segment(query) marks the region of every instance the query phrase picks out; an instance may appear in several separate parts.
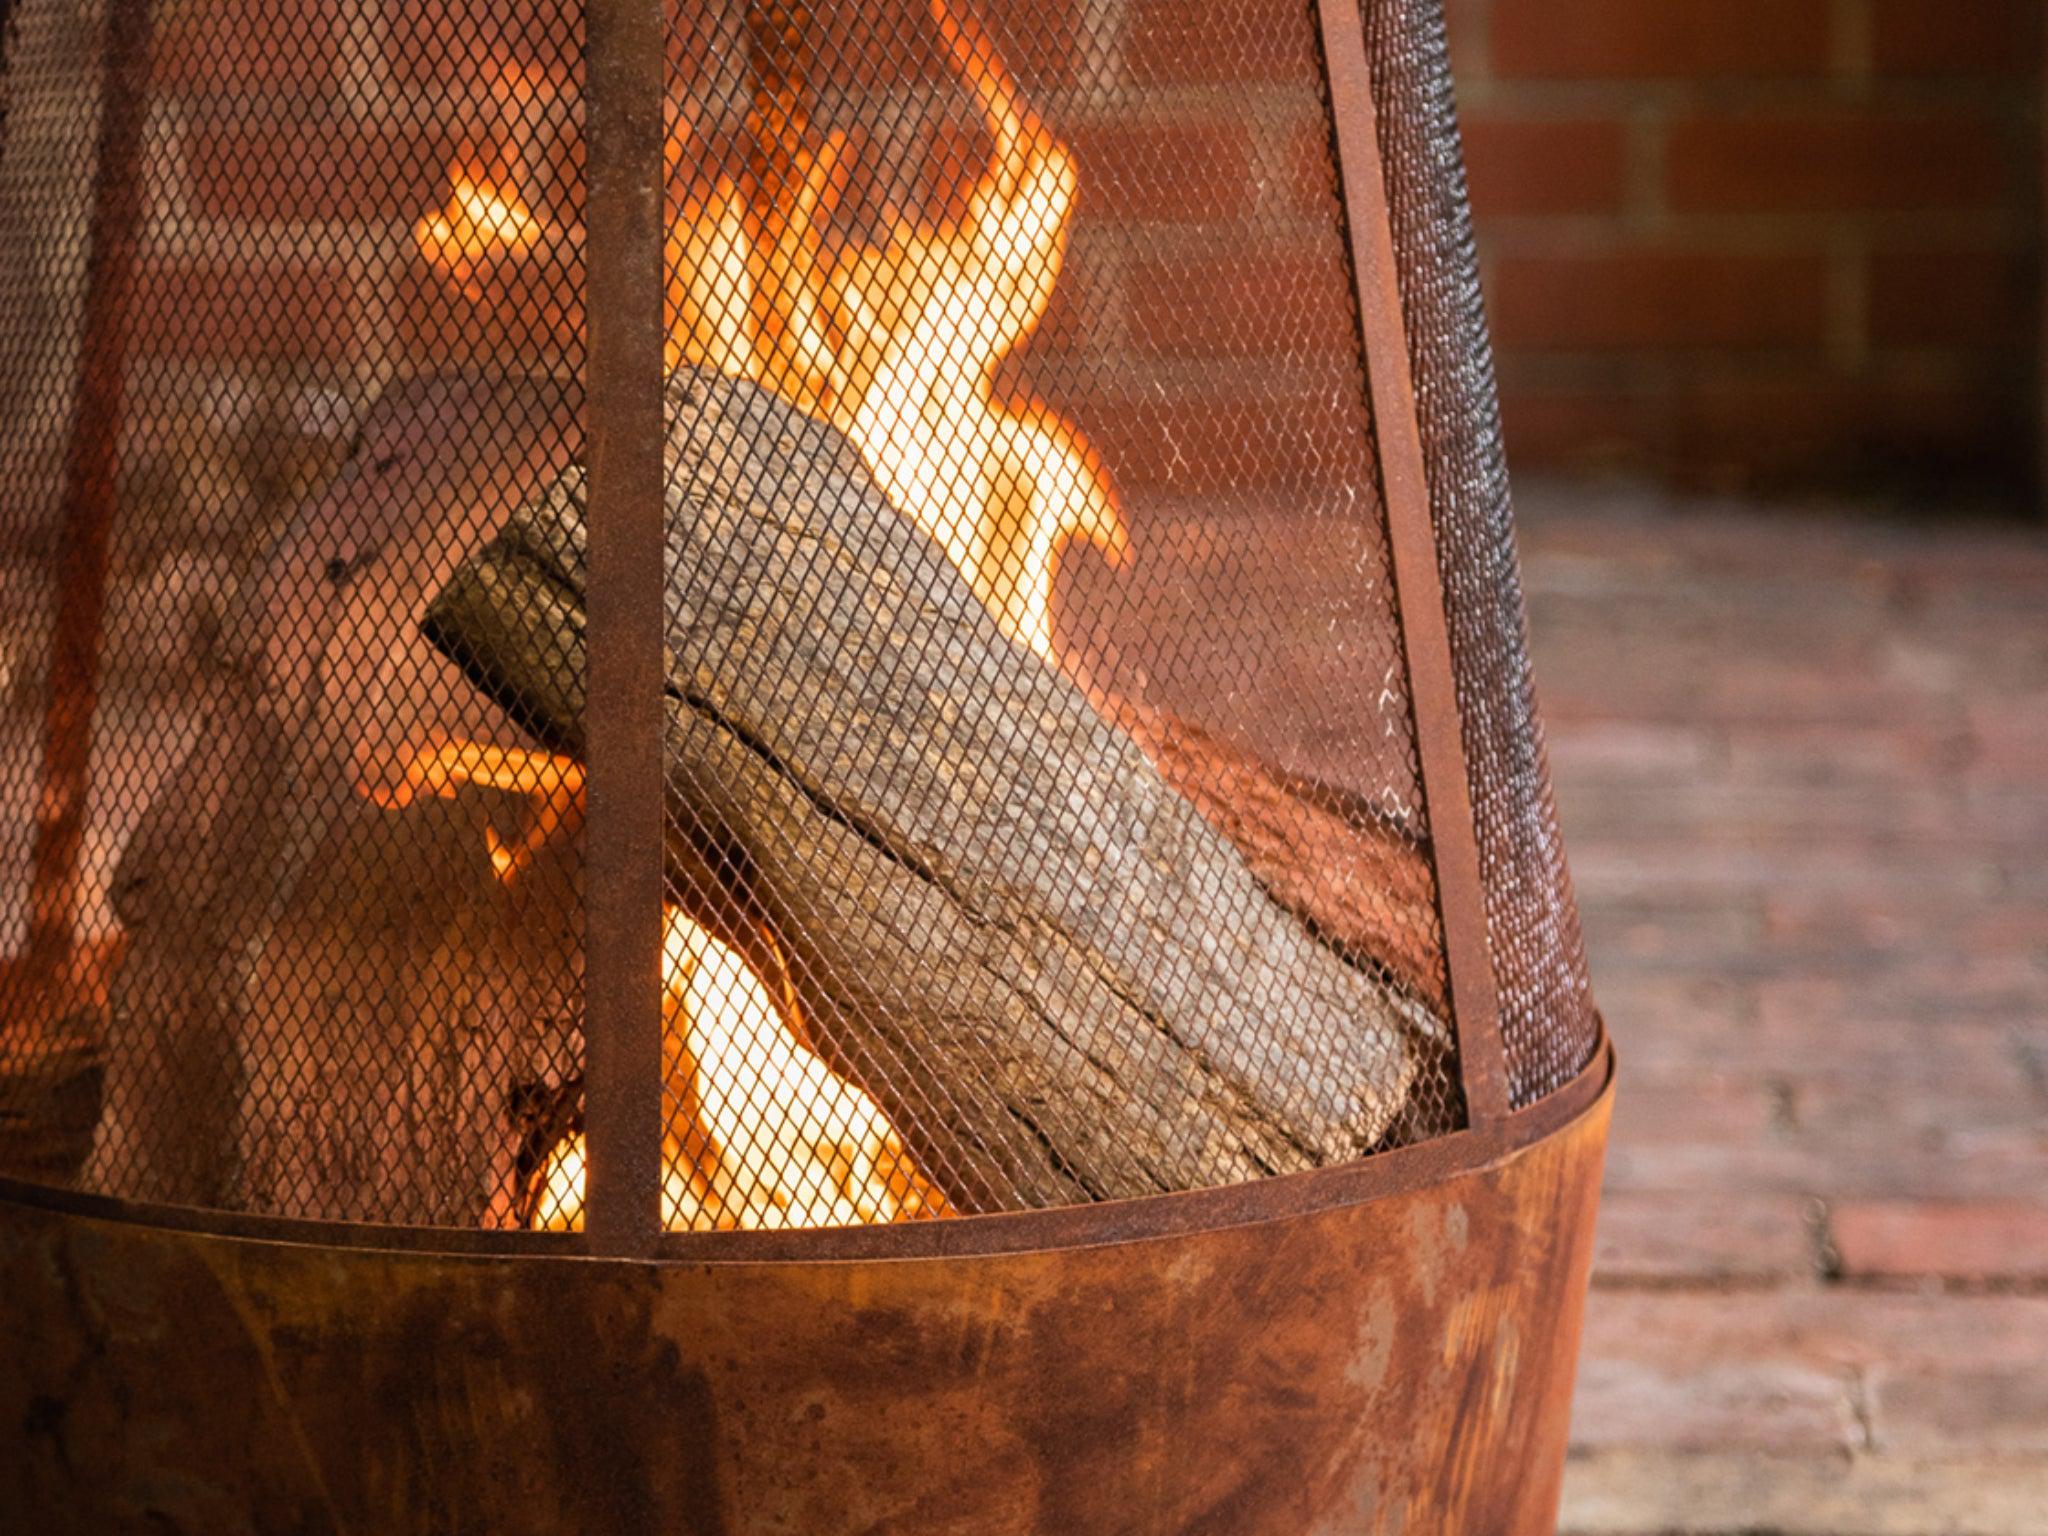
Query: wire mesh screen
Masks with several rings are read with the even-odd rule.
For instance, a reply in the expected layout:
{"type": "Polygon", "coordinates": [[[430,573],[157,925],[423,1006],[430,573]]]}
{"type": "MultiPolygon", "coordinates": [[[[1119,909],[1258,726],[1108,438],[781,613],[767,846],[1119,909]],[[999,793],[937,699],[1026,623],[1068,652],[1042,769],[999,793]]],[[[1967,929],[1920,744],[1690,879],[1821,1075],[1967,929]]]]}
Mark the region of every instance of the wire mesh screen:
{"type": "Polygon", "coordinates": [[[1260,811],[1300,848],[1349,813],[1372,848],[1421,845],[1421,813],[1333,172],[1264,187],[1259,164],[1328,131],[1309,10],[1265,4],[1109,12],[907,4],[755,8],[719,52],[748,65],[680,103],[674,322],[679,362],[751,375],[759,392],[698,378],[676,389],[672,501],[697,522],[675,548],[670,624],[705,691],[678,708],[671,771],[676,843],[755,872],[729,949],[693,908],[681,916],[670,1108],[678,1209],[699,1225],[873,1220],[1158,1193],[1336,1160],[1455,1123],[1454,1063],[1422,993],[1442,995],[1430,881],[1364,896],[1385,946],[1376,972],[1337,959],[1279,908],[1230,837],[1246,795],[1230,773],[1299,777],[1260,811]],[[762,243],[794,254],[706,267],[700,256],[729,197],[762,243]],[[701,793],[735,742],[766,752],[757,799],[701,793]]]}
{"type": "Polygon", "coordinates": [[[1486,332],[1441,0],[1378,0],[1368,8],[1367,42],[1380,118],[1389,199],[1434,510],[1478,841],[1511,1102],[1522,1107],[1569,1082],[1592,1057],[1598,1035],[1581,932],[1559,831],[1528,656],[1526,623],[1491,350],[1486,332]]]}
{"type": "MultiPolygon", "coordinates": [[[[1457,1130],[1465,1114],[1314,5],[1288,0],[755,2],[669,6],[665,158],[667,835],[664,981],[665,1223],[674,1230],[846,1225],[1036,1207],[1199,1187],[1338,1162],[1457,1130]]],[[[582,7],[550,1],[18,3],[0,141],[4,643],[0,1161],[108,1194],[295,1216],[449,1226],[575,1228],[583,1219],[581,840],[584,608],[584,253],[606,234],[586,219],[582,7]]],[[[1402,122],[1388,141],[1432,455],[1467,713],[1498,966],[1520,1096],[1567,1076],[1584,994],[1527,693],[1480,338],[1432,296],[1457,279],[1454,217],[1425,57],[1389,77],[1402,122]]]]}
{"type": "Polygon", "coordinates": [[[5,764],[9,1056],[47,1066],[8,1074],[18,1096],[99,1089],[82,1183],[106,1194],[328,1219],[508,1226],[535,1215],[522,1141],[578,1071],[575,853],[535,839],[523,735],[420,637],[422,606],[467,550],[574,453],[581,334],[527,303],[480,320],[462,237],[475,223],[505,217],[465,194],[514,103],[486,60],[543,64],[573,86],[578,33],[494,6],[25,4],[15,6],[6,80],[0,347],[5,349],[9,710],[5,764]],[[83,843],[68,848],[62,825],[69,798],[83,800],[83,843]]]}

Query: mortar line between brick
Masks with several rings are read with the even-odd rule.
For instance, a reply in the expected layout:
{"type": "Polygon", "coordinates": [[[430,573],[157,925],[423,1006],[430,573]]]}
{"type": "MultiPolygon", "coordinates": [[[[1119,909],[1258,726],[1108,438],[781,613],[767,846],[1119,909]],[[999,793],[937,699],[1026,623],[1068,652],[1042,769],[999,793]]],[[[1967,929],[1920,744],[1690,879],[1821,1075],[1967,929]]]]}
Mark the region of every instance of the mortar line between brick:
{"type": "Polygon", "coordinates": [[[1855,373],[1868,363],[1871,351],[1869,331],[1869,240],[1861,228],[1852,223],[1833,232],[1828,244],[1827,308],[1827,345],[1830,359],[1839,372],[1855,373]]]}
{"type": "Polygon", "coordinates": [[[1850,1405],[1856,1439],[1852,1449],[1864,1453],[1875,1453],[1878,1449],[1870,1367],[1858,1366],[1852,1370],[1850,1380],[1850,1405]]]}

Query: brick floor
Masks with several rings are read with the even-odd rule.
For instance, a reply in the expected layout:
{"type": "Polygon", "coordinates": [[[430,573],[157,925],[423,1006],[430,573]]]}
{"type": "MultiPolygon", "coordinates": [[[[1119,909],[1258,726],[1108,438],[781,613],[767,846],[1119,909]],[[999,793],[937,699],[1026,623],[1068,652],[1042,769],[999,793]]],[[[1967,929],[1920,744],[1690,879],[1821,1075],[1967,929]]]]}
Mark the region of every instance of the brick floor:
{"type": "Polygon", "coordinates": [[[1524,546],[1538,665],[1561,804],[1602,1001],[1620,1049],[1622,1078],[1561,1529],[1576,1536],[2040,1536],[2048,1531],[2048,534],[1935,520],[1911,525],[1538,488],[1522,497],[1524,546]]]}

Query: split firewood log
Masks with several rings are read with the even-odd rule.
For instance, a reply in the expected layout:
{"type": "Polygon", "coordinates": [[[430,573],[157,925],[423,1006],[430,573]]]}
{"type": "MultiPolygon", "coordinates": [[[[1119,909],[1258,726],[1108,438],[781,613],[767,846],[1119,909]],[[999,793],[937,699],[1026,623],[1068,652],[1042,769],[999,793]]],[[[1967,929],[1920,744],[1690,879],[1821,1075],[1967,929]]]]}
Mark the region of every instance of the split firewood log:
{"type": "Polygon", "coordinates": [[[1442,1018],[1450,1009],[1438,930],[1434,873],[1427,845],[1365,800],[1316,781],[1285,773],[1247,754],[1216,734],[1156,706],[1097,691],[1090,694],[1100,709],[1138,743],[1161,776],[1231,842],[1268,894],[1354,963],[1377,967],[1442,1018]]]}
{"type": "Polygon", "coordinates": [[[129,940],[110,982],[105,1101],[85,1182],[93,1189],[138,1198],[339,1218],[460,1224],[512,1219],[513,1095],[522,1080],[572,1072],[576,974],[574,850],[561,850],[555,869],[509,890],[494,877],[478,827],[489,795],[385,811],[360,793],[367,762],[398,760],[444,736],[517,746],[527,739],[418,635],[423,607],[458,562],[575,455],[576,400],[546,385],[452,376],[397,382],[368,408],[348,463],[250,554],[205,686],[200,723],[123,850],[110,893],[129,940]]]}
{"type": "Polygon", "coordinates": [[[19,1005],[0,1032],[0,1175],[58,1184],[71,1183],[89,1155],[103,1095],[104,1067],[102,1035],[108,975],[119,965],[126,943],[119,934],[89,940],[77,948],[70,964],[52,976],[38,958],[19,954],[0,961],[0,993],[19,1005]]]}
{"type": "MultiPolygon", "coordinates": [[[[666,739],[671,829],[668,873],[677,898],[711,928],[731,932],[736,904],[777,937],[808,1029],[832,1061],[884,1106],[927,1172],[962,1210],[1160,1193],[1322,1165],[1370,1150],[1403,1107],[1424,1038],[1443,1028],[1423,1003],[1336,952],[1263,887],[1239,850],[1067,676],[1007,636],[937,545],[888,502],[850,442],[751,383],[683,370],[670,383],[666,739]]],[[[584,475],[571,468],[456,573],[427,611],[427,636],[544,742],[574,757],[584,746],[584,475]]]]}

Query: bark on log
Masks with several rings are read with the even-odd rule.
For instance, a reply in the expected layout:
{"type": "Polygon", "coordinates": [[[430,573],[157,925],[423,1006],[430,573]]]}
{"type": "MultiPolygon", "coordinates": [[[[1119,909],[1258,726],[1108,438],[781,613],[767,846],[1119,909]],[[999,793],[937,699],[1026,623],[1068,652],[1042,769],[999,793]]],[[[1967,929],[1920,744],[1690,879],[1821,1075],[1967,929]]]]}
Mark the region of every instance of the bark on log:
{"type": "MultiPolygon", "coordinates": [[[[672,838],[669,872],[680,899],[718,924],[738,893],[780,938],[811,1031],[831,1057],[886,1107],[934,1179],[962,1209],[1146,1195],[1315,1166],[1366,1152],[1400,1110],[1416,1067],[1414,1036],[1438,1031],[1425,1009],[1335,953],[1265,893],[1242,857],[1065,675],[1007,639],[937,546],[888,504],[849,441],[746,382],[681,372],[670,387],[667,749],[672,838]]],[[[541,738],[573,756],[583,743],[583,476],[572,469],[457,573],[428,611],[427,635],[541,738]]]]}
{"type": "Polygon", "coordinates": [[[1443,1018],[1450,1010],[1439,932],[1434,874],[1427,845],[1371,807],[1328,786],[1289,775],[1247,755],[1219,736],[1157,707],[1111,695],[1096,694],[1097,706],[1138,743],[1161,776],[1234,845],[1267,893],[1355,963],[1376,966],[1443,1018]]]}

